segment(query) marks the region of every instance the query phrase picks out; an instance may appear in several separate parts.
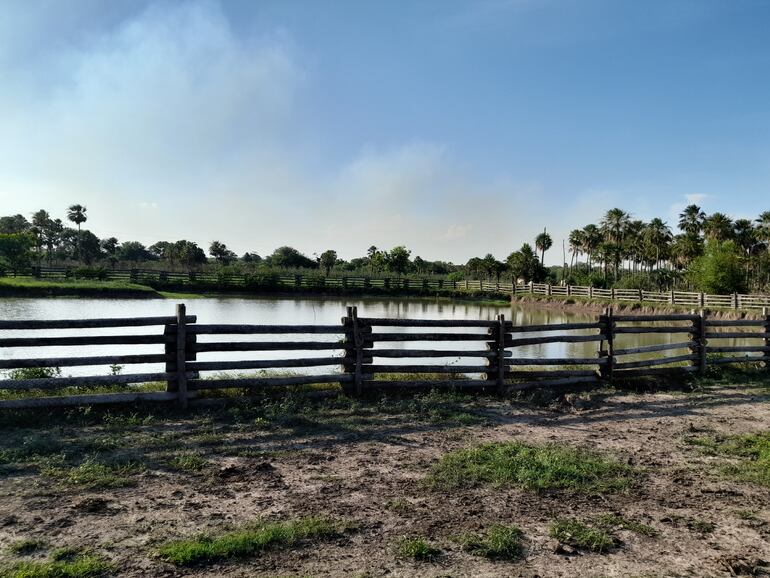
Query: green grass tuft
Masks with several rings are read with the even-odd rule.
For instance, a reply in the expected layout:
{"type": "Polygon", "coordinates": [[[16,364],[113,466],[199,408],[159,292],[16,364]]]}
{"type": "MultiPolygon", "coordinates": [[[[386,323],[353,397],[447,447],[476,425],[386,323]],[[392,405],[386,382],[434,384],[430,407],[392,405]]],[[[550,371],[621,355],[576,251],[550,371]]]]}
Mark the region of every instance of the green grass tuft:
{"type": "Polygon", "coordinates": [[[615,545],[615,541],[611,535],[605,530],[591,527],[575,519],[562,519],[555,522],[549,527],[549,534],[554,538],[561,542],[577,548],[581,548],[600,553],[608,551],[615,545]]]}
{"type": "Polygon", "coordinates": [[[440,550],[433,546],[422,537],[414,537],[404,536],[397,541],[395,545],[396,555],[400,558],[406,558],[421,561],[429,561],[434,559],[440,554],[440,550]]]}
{"type": "Polygon", "coordinates": [[[195,453],[186,453],[175,456],[170,462],[170,465],[177,470],[195,473],[204,470],[209,464],[208,460],[199,454],[195,453]]]}
{"type": "Polygon", "coordinates": [[[735,479],[770,487],[770,432],[759,432],[759,433],[729,436],[721,436],[692,438],[686,439],[688,443],[702,448],[704,452],[710,455],[718,455],[737,459],[736,463],[722,465],[719,469],[722,474],[735,479]]]}
{"type": "Polygon", "coordinates": [[[659,535],[659,531],[652,527],[623,517],[617,514],[612,513],[601,516],[595,520],[596,526],[609,532],[619,529],[627,530],[643,536],[651,537],[655,537],[659,535]]]}
{"type": "Polygon", "coordinates": [[[467,534],[459,536],[457,540],[465,551],[491,559],[514,560],[520,557],[522,553],[523,532],[515,526],[493,525],[481,534],[467,534]]]}
{"type": "Polygon", "coordinates": [[[112,570],[112,566],[101,558],[92,554],[82,553],[68,559],[56,559],[48,561],[29,561],[19,562],[0,568],[0,575],[9,578],[95,578],[107,575],[112,570]]]}
{"type": "Polygon", "coordinates": [[[267,522],[214,536],[206,535],[190,539],[170,542],[161,546],[157,553],[161,559],[179,566],[188,566],[205,564],[225,560],[251,557],[270,549],[288,548],[304,540],[333,537],[343,531],[343,524],[322,518],[304,518],[287,522],[267,522]]]}
{"type": "Polygon", "coordinates": [[[561,489],[587,493],[603,493],[626,489],[632,483],[632,470],[616,460],[572,447],[555,445],[533,446],[517,442],[485,443],[473,448],[461,450],[445,455],[433,469],[428,481],[435,487],[446,488],[466,487],[487,484],[499,486],[512,485],[531,490],[561,489]]]}
{"type": "Polygon", "coordinates": [[[45,543],[39,540],[31,539],[24,539],[13,543],[9,546],[8,551],[13,554],[18,555],[27,555],[38,551],[45,548],[45,543]]]}
{"type": "Polygon", "coordinates": [[[54,465],[42,465],[41,474],[47,477],[55,479],[67,485],[79,486],[89,489],[116,488],[134,485],[135,481],[130,477],[137,472],[139,468],[137,464],[130,463],[113,465],[98,462],[90,458],[75,467],[62,467],[54,465]]]}

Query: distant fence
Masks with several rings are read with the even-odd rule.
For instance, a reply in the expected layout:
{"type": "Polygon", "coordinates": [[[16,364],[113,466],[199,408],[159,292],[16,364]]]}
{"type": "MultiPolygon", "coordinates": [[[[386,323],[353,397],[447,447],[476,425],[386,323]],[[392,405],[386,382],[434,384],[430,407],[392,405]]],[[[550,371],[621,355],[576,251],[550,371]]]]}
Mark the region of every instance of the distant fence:
{"type": "Polygon", "coordinates": [[[340,325],[270,325],[200,324],[179,304],[176,316],[110,319],[0,321],[0,349],[12,347],[31,352],[48,346],[157,345],[158,351],[151,353],[73,357],[29,357],[0,360],[0,369],[151,364],[164,364],[161,372],[0,380],[0,389],[32,396],[0,401],[0,409],[146,401],[176,401],[183,407],[207,390],[238,388],[255,389],[326,383],[340,384],[349,395],[391,388],[445,388],[478,389],[501,393],[539,388],[590,387],[620,379],[669,373],[705,372],[708,366],[737,363],[760,363],[770,366],[770,316],[755,320],[719,320],[693,314],[647,315],[613,315],[611,309],[591,322],[538,325],[515,325],[501,316],[494,320],[443,320],[359,318],[355,307],[349,307],[340,325]],[[559,357],[542,357],[528,345],[596,343],[592,356],[570,351],[559,357]],[[142,334],[76,335],[50,334],[50,330],[155,327],[142,334]],[[213,352],[267,352],[273,352],[270,359],[203,360],[197,358],[213,352]],[[292,369],[291,375],[218,375],[202,379],[201,372],[210,372],[292,369]],[[165,391],[131,391],[129,384],[165,382],[165,391]],[[127,390],[117,393],[88,393],[89,387],[125,385],[127,390]],[[633,342],[639,335],[658,336],[662,341],[640,345],[633,342]],[[305,368],[326,368],[321,375],[302,373],[305,368]],[[54,395],[63,388],[76,388],[74,395],[54,395]],[[742,344],[723,344],[726,339],[742,340],[742,344]],[[216,336],[211,340],[198,341],[200,335],[216,336]],[[311,352],[322,352],[320,357],[307,356],[311,352]],[[8,336],[22,330],[25,336],[8,336]]]}
{"type": "MultiPolygon", "coordinates": [[[[453,292],[472,291],[490,293],[503,293],[515,295],[532,294],[549,296],[591,298],[620,302],[642,302],[678,305],[702,308],[761,309],[770,306],[770,295],[746,294],[715,295],[699,292],[671,291],[658,292],[635,289],[603,289],[585,286],[538,284],[515,284],[508,282],[473,280],[446,280],[431,278],[417,279],[405,277],[325,276],[321,274],[307,274],[180,272],[161,271],[148,269],[103,270],[104,279],[140,283],[179,285],[203,284],[247,289],[341,289],[365,289],[435,292],[453,292]]],[[[33,275],[47,279],[65,279],[73,273],[73,268],[34,268],[33,275]]]]}

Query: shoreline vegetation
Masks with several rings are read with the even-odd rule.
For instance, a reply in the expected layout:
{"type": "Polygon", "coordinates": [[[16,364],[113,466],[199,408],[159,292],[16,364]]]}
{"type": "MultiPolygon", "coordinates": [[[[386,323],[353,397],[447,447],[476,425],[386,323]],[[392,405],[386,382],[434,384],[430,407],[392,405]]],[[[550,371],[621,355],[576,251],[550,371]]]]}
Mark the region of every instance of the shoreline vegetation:
{"type": "MultiPolygon", "coordinates": [[[[237,297],[278,297],[325,296],[332,297],[399,298],[472,301],[476,303],[524,305],[530,307],[583,311],[599,313],[610,306],[617,312],[657,313],[678,312],[689,312],[693,310],[693,306],[645,302],[619,302],[608,299],[573,296],[526,294],[512,295],[506,292],[470,290],[449,290],[423,289],[418,286],[411,289],[371,287],[304,287],[293,289],[289,287],[275,288],[245,288],[241,285],[230,285],[214,283],[199,283],[194,285],[144,284],[121,281],[79,280],[43,280],[32,277],[0,277],[0,297],[76,297],[192,299],[215,296],[237,297]]],[[[730,319],[761,316],[761,310],[706,307],[704,311],[717,317],[730,319]]]]}

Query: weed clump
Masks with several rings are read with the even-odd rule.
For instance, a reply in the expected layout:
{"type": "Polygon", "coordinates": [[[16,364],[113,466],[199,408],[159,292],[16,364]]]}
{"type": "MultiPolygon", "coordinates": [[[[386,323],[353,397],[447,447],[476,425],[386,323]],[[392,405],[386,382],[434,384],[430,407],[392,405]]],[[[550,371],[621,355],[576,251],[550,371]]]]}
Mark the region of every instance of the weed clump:
{"type": "Polygon", "coordinates": [[[549,534],[560,542],[578,548],[587,549],[598,553],[602,553],[611,549],[615,544],[614,538],[605,530],[589,526],[575,519],[562,519],[554,522],[549,529],[549,534]]]}
{"type": "Polygon", "coordinates": [[[459,536],[456,540],[460,543],[463,550],[476,555],[492,559],[509,560],[515,560],[521,556],[523,545],[523,532],[515,526],[493,525],[480,534],[467,534],[459,536]]]}
{"type": "Polygon", "coordinates": [[[414,537],[404,536],[397,541],[395,546],[396,554],[399,558],[412,559],[420,561],[429,561],[434,559],[440,554],[440,550],[432,545],[422,537],[414,537]]]}

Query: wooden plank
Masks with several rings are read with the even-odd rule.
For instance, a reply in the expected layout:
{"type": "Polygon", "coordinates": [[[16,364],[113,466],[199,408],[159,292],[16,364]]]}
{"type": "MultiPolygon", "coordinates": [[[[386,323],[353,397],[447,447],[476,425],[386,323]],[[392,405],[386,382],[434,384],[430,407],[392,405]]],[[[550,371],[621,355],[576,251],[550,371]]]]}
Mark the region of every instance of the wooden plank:
{"type": "Polygon", "coordinates": [[[156,335],[121,335],[99,336],[78,336],[56,337],[35,337],[13,338],[0,338],[0,347],[38,347],[61,346],[79,346],[125,344],[157,344],[166,343],[169,339],[173,340],[173,336],[168,337],[161,334],[156,335]]]}
{"type": "Polygon", "coordinates": [[[559,386],[582,385],[591,383],[600,384],[600,379],[596,376],[592,376],[590,377],[576,377],[548,380],[523,382],[512,384],[507,387],[507,392],[520,391],[534,388],[559,386]]]}
{"type": "Polygon", "coordinates": [[[667,321],[692,321],[698,318],[698,315],[688,314],[662,314],[658,315],[613,315],[613,320],[616,322],[644,322],[667,321]]]}
{"type": "MultiPolygon", "coordinates": [[[[448,357],[480,357],[492,359],[497,357],[497,352],[493,350],[438,350],[416,349],[367,349],[366,352],[373,357],[392,358],[425,358],[448,357]]],[[[512,352],[506,352],[506,356],[512,356],[512,352]]]]}
{"type": "Polygon", "coordinates": [[[541,371],[505,371],[505,378],[528,378],[532,379],[541,378],[583,377],[593,376],[598,378],[598,373],[594,370],[545,370],[541,371]]]}
{"type": "Polygon", "coordinates": [[[496,325],[497,321],[471,320],[454,320],[400,319],[370,318],[359,318],[359,323],[375,326],[398,327],[469,327],[490,328],[496,325]]]}
{"type": "MultiPolygon", "coordinates": [[[[138,317],[134,318],[76,319],[42,320],[0,320],[0,330],[27,330],[50,329],[74,329],[93,328],[147,326],[173,324],[177,322],[176,317],[138,317]]],[[[186,316],[187,323],[196,323],[197,316],[186,316]]]]}
{"type": "Polygon", "coordinates": [[[38,397],[9,400],[0,400],[0,409],[12,409],[16,410],[23,409],[90,405],[105,404],[122,404],[142,402],[171,402],[177,399],[176,392],[160,391],[156,392],[133,392],[101,394],[62,396],[38,397]]]}
{"type": "Polygon", "coordinates": [[[711,353],[731,353],[729,352],[737,353],[744,352],[748,353],[753,352],[770,352],[770,346],[724,346],[722,347],[709,347],[708,351],[711,353]]]}
{"type": "Polygon", "coordinates": [[[593,322],[591,323],[566,323],[547,325],[512,326],[512,328],[509,323],[506,328],[513,333],[532,332],[558,331],[575,330],[591,330],[604,329],[603,325],[597,322],[593,322]]]}
{"type": "Polygon", "coordinates": [[[379,389],[400,388],[418,389],[433,388],[453,388],[457,389],[476,388],[492,388],[496,385],[486,380],[476,380],[472,379],[458,380],[411,380],[407,381],[375,380],[368,380],[364,382],[365,386],[369,388],[379,389]]]}
{"type": "Polygon", "coordinates": [[[712,319],[706,319],[706,326],[709,327],[764,327],[765,321],[761,319],[720,320],[712,319]]]}
{"type": "Polygon", "coordinates": [[[192,348],[196,352],[227,352],[250,351],[292,351],[301,350],[310,351],[333,350],[340,350],[345,348],[345,343],[341,342],[215,342],[211,343],[207,342],[198,343],[192,348]]]}
{"type": "Polygon", "coordinates": [[[615,334],[657,334],[662,333],[666,334],[687,333],[693,333],[693,329],[692,326],[666,326],[664,327],[617,327],[613,330],[615,334]]]}
{"type": "Polygon", "coordinates": [[[697,347],[697,342],[693,340],[689,341],[669,344],[660,344],[621,349],[616,349],[614,352],[615,356],[639,354],[688,348],[697,347]]]}
{"type": "Polygon", "coordinates": [[[225,335],[248,334],[344,334],[345,328],[340,325],[248,325],[220,324],[218,325],[197,325],[189,327],[188,332],[196,334],[221,334],[225,335]]]}
{"type": "Polygon", "coordinates": [[[479,373],[496,372],[495,366],[479,365],[460,365],[456,366],[448,365],[370,365],[366,367],[367,372],[375,373],[479,373]]]}
{"type": "Polygon", "coordinates": [[[86,385],[101,385],[124,384],[166,381],[175,377],[176,373],[159,372],[152,373],[99,376],[87,376],[52,378],[41,378],[18,380],[0,380],[0,389],[7,390],[48,389],[60,389],[66,387],[70,387],[86,385]]]}
{"type": "Polygon", "coordinates": [[[7,360],[0,360],[0,369],[21,368],[50,367],[67,367],[97,365],[110,365],[117,364],[122,365],[152,363],[162,363],[166,361],[166,356],[163,354],[140,354],[138,355],[114,355],[108,356],[74,357],[32,358],[27,358],[7,360]]]}
{"type": "Polygon", "coordinates": [[[739,339],[765,339],[770,338],[770,333],[760,332],[707,332],[705,335],[707,339],[720,339],[724,338],[739,339]]]}
{"type": "Polygon", "coordinates": [[[615,379],[661,375],[669,375],[673,376],[679,374],[687,374],[699,371],[698,366],[675,366],[673,367],[660,367],[633,369],[621,370],[615,373],[615,379]]]}
{"type": "Polygon", "coordinates": [[[674,363],[698,360],[698,356],[693,354],[677,356],[670,357],[636,361],[624,362],[615,364],[613,369],[616,370],[632,369],[645,367],[649,367],[674,363]]]}
{"type": "MultiPolygon", "coordinates": [[[[176,369],[175,373],[176,391],[179,405],[182,409],[186,409],[188,404],[188,392],[186,372],[186,331],[187,327],[185,322],[186,308],[185,304],[177,304],[176,342],[176,369]]],[[[167,391],[172,389],[167,387],[167,391]]]]}
{"type": "Polygon", "coordinates": [[[608,362],[607,358],[515,358],[506,360],[504,363],[509,366],[536,366],[559,365],[602,365],[608,362]]]}
{"type": "Polygon", "coordinates": [[[416,341],[488,341],[491,335],[484,333],[374,333],[369,337],[372,341],[379,342],[416,341]]]}
{"type": "Polygon", "coordinates": [[[505,346],[508,347],[515,347],[529,345],[552,343],[570,343],[593,342],[601,341],[606,339],[606,336],[602,335],[589,335],[567,336],[548,336],[529,338],[514,339],[506,341],[505,346]]]}
{"type": "Polygon", "coordinates": [[[729,357],[710,359],[708,363],[710,364],[719,365],[735,363],[754,363],[759,362],[766,361],[766,356],[736,356],[734,357],[729,357]]]}
{"type": "Polygon", "coordinates": [[[332,374],[334,375],[302,376],[295,376],[268,378],[236,378],[232,379],[190,380],[187,386],[194,391],[213,389],[240,388],[283,386],[301,385],[321,383],[341,383],[353,381],[352,375],[342,374],[332,374]]]}
{"type": "Polygon", "coordinates": [[[211,371],[234,370],[243,370],[277,368],[314,367],[336,365],[344,364],[348,358],[342,357],[324,357],[322,358],[280,359],[272,360],[219,361],[189,362],[186,365],[189,371],[211,371]]]}

